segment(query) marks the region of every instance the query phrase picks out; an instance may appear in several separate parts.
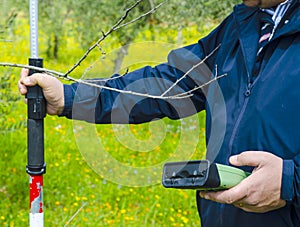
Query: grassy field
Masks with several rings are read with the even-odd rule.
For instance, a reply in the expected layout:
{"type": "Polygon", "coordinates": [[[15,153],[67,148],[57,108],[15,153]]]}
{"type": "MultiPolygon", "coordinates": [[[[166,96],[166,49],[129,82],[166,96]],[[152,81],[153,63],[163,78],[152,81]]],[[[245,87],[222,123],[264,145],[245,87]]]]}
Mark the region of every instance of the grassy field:
{"type": "MultiPolygon", "coordinates": [[[[47,172],[44,177],[45,226],[200,226],[196,207],[194,191],[172,190],[163,188],[160,184],[161,168],[165,161],[203,158],[205,149],[204,140],[204,115],[200,114],[180,121],[173,121],[166,119],[150,124],[125,126],[115,125],[104,125],[92,126],[79,122],[74,122],[63,118],[48,116],[45,120],[45,157],[47,165],[47,172]],[[131,170],[136,170],[136,176],[132,177],[131,170]],[[155,172],[151,172],[153,166],[157,167],[155,172]],[[101,149],[97,146],[97,142],[101,144],[101,149]],[[91,131],[94,138],[89,137],[91,131]],[[96,144],[90,142],[96,139],[96,144]]],[[[28,226],[28,176],[25,171],[27,160],[26,135],[26,106],[17,92],[17,82],[20,69],[0,68],[1,86],[1,113],[0,152],[0,226],[28,226]]],[[[9,42],[0,41],[0,62],[10,62],[26,64],[29,53],[28,34],[29,29],[25,22],[19,22],[9,42]]],[[[84,52],[76,42],[70,37],[65,37],[63,52],[58,60],[45,59],[45,67],[59,71],[63,71],[69,68],[84,52]]],[[[149,59],[145,59],[146,50],[137,48],[129,49],[130,54],[124,62],[133,68],[149,63],[153,64],[163,61],[162,56],[166,56],[167,51],[175,45],[158,44],[159,51],[153,51],[154,55],[149,59]],[[134,55],[139,60],[132,60],[134,55]],[[162,45],[167,48],[161,50],[162,45]]],[[[108,53],[108,58],[105,63],[106,67],[101,68],[102,60],[98,60],[97,54],[93,54],[76,72],[78,79],[86,68],[96,61],[92,70],[86,74],[84,78],[94,75],[92,71],[96,71],[99,76],[109,76],[112,63],[110,59],[117,45],[111,47],[108,40],[105,47],[108,53]]],[[[205,27],[200,34],[195,28],[186,28],[183,33],[185,38],[184,43],[194,42],[208,31],[205,27]]],[[[148,44],[138,44],[150,36],[146,30],[142,35],[135,40],[136,47],[145,48],[148,44]]],[[[170,39],[164,34],[155,34],[157,38],[156,43],[163,43],[170,39]]],[[[41,54],[42,58],[45,51],[43,47],[45,34],[41,30],[40,40],[41,54]]],[[[176,31],[167,31],[173,33],[176,37],[176,31]]]]}

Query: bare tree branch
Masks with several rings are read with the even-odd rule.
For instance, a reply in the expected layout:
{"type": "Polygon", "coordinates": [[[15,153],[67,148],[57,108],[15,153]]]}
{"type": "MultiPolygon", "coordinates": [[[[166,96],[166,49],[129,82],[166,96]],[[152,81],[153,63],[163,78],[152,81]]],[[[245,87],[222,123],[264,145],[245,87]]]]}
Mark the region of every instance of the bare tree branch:
{"type": "Polygon", "coordinates": [[[207,86],[218,79],[223,77],[227,75],[228,74],[222,74],[224,75],[214,77],[214,78],[203,84],[189,91],[170,96],[154,95],[147,94],[143,93],[136,92],[128,90],[123,90],[115,88],[104,86],[106,85],[102,85],[91,83],[90,82],[79,79],[68,77],[68,81],[69,80],[82,84],[84,84],[95,87],[108,90],[117,92],[122,94],[126,94],[138,96],[147,98],[158,99],[168,100],[169,99],[184,99],[193,96],[192,92],[203,88],[203,87],[207,86]]]}
{"type": "MultiPolygon", "coordinates": [[[[210,83],[214,82],[218,79],[223,77],[227,75],[228,74],[224,74],[220,76],[216,76],[212,79],[205,83],[189,91],[170,96],[160,95],[153,95],[142,93],[114,88],[105,86],[106,85],[101,85],[93,83],[91,82],[96,82],[93,80],[88,81],[86,80],[76,79],[70,76],[67,76],[64,74],[56,71],[38,67],[26,65],[10,63],[0,63],[0,66],[16,67],[20,68],[24,68],[36,70],[42,73],[45,73],[51,76],[52,76],[70,81],[95,87],[108,90],[113,91],[124,94],[134,95],[142,97],[157,99],[165,99],[163,100],[172,99],[183,99],[188,98],[192,96],[192,92],[202,88],[209,85],[210,83]]],[[[124,75],[120,75],[119,77],[105,79],[101,79],[97,80],[96,81],[103,81],[112,80],[120,77],[124,75]]],[[[194,69],[195,67],[196,66],[191,67],[194,69]]],[[[201,62],[203,63],[203,59],[201,62]]]]}
{"type": "Polygon", "coordinates": [[[187,75],[193,71],[195,69],[201,65],[211,56],[212,56],[221,45],[220,43],[212,52],[208,54],[205,58],[195,65],[190,68],[186,73],[173,84],[172,85],[169,89],[168,89],[160,96],[164,96],[177,85],[178,85],[178,83],[182,80],[187,77],[187,75]]]}
{"type": "Polygon", "coordinates": [[[77,68],[86,58],[90,53],[91,51],[97,47],[100,47],[100,43],[104,41],[107,37],[108,36],[115,31],[116,31],[121,28],[125,27],[141,19],[157,10],[158,8],[164,4],[167,0],[164,2],[151,9],[151,10],[144,14],[143,14],[129,22],[124,24],[122,24],[125,20],[131,11],[140,4],[140,3],[145,0],[137,0],[132,6],[125,10],[125,12],[123,16],[118,20],[116,24],[111,27],[107,32],[102,32],[102,36],[98,39],[96,43],[91,46],[86,52],[78,61],[78,62],[74,64],[74,66],[65,73],[65,77],[67,76],[77,68]]]}
{"type": "Polygon", "coordinates": [[[152,7],[152,9],[146,13],[145,13],[134,19],[128,22],[116,27],[115,29],[114,27],[114,31],[115,31],[121,28],[129,25],[139,20],[148,15],[153,13],[160,7],[168,1],[169,0],[165,0],[165,1],[156,6],[152,7]]]}
{"type": "MultiPolygon", "coordinates": [[[[113,32],[117,30],[127,26],[135,22],[152,13],[153,13],[166,2],[169,0],[166,0],[158,5],[154,7],[149,11],[148,12],[143,14],[129,22],[122,24],[129,14],[131,10],[132,10],[140,4],[140,3],[145,0],[137,0],[132,6],[127,9],[126,9],[124,14],[118,21],[109,31],[105,32],[102,31],[102,36],[98,39],[96,43],[91,46],[86,52],[78,61],[76,64],[65,73],[63,73],[52,70],[45,68],[41,68],[33,66],[26,65],[13,63],[4,62],[0,62],[0,66],[7,67],[14,67],[31,69],[36,70],[40,72],[44,72],[58,77],[60,78],[63,77],[67,79],[69,79],[68,75],[76,69],[86,58],[90,53],[91,51],[97,47],[101,51],[102,55],[106,54],[104,50],[102,48],[100,44],[103,41],[113,32]]],[[[116,79],[116,77],[114,78],[103,79],[103,81],[107,80],[116,79]]],[[[72,78],[71,81],[73,81],[72,78]]]]}
{"type": "Polygon", "coordinates": [[[120,25],[127,17],[130,11],[140,4],[143,0],[139,0],[132,5],[132,6],[125,10],[125,11],[124,15],[120,18],[116,24],[112,26],[112,27],[109,31],[105,32],[102,31],[102,35],[97,41],[97,42],[90,47],[89,48],[85,53],[74,65],[74,66],[65,73],[65,77],[67,76],[77,68],[86,58],[90,53],[91,51],[97,47],[99,47],[101,42],[106,39],[107,36],[114,32],[114,29],[120,25]]]}
{"type": "Polygon", "coordinates": [[[30,69],[38,71],[42,73],[46,73],[50,75],[53,75],[57,77],[61,78],[65,77],[65,74],[63,73],[52,70],[46,68],[42,68],[34,66],[27,65],[14,63],[2,62],[0,62],[0,66],[7,67],[23,68],[30,69]]]}
{"type": "Polygon", "coordinates": [[[129,14],[131,10],[138,6],[143,0],[137,0],[132,6],[125,10],[124,15],[119,19],[117,23],[106,32],[102,32],[102,35],[94,45],[92,45],[73,67],[65,73],[63,73],[48,69],[39,67],[12,63],[0,62],[0,66],[24,68],[35,70],[39,72],[48,74],[48,75],[74,82],[104,89],[114,91],[120,93],[139,96],[148,98],[159,99],[182,99],[191,97],[193,92],[206,86],[220,78],[226,76],[226,74],[219,76],[217,70],[216,71],[215,77],[207,82],[188,91],[172,95],[167,96],[166,94],[170,92],[180,81],[187,77],[187,75],[201,65],[218,50],[221,44],[217,46],[214,50],[198,63],[192,67],[170,87],[164,92],[160,95],[154,95],[142,93],[126,90],[122,90],[115,88],[113,88],[103,85],[96,84],[95,82],[105,82],[110,80],[114,80],[123,76],[127,74],[122,75],[114,77],[104,79],[86,80],[76,79],[68,75],[72,72],[83,62],[92,50],[98,47],[102,54],[105,54],[100,45],[100,43],[104,40],[113,32],[119,29],[127,26],[154,12],[165,3],[169,0],[166,0],[158,5],[153,7],[151,10],[130,21],[126,23],[122,24],[125,20],[129,14]]]}
{"type": "Polygon", "coordinates": [[[205,83],[200,86],[198,86],[186,92],[175,95],[172,97],[181,98],[179,97],[183,98],[188,97],[192,94],[191,93],[197,90],[201,89],[206,86],[207,86],[211,83],[223,77],[227,76],[227,74],[223,74],[219,76],[216,76],[212,79],[209,81],[205,83]]]}

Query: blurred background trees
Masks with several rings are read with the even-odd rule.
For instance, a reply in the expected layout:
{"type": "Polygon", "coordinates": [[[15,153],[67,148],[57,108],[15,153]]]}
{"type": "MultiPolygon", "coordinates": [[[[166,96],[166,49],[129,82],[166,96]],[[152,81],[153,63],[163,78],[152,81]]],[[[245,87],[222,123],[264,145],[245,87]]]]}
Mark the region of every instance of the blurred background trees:
{"type": "MultiPolygon", "coordinates": [[[[134,0],[116,0],[112,1],[108,0],[66,0],[62,1],[44,0],[39,2],[39,20],[40,26],[47,36],[47,46],[46,53],[49,58],[57,59],[64,52],[60,49],[64,42],[64,37],[74,37],[84,49],[88,48],[100,35],[104,31],[112,26],[127,8],[135,2],[134,0]]],[[[241,1],[237,0],[227,1],[211,0],[170,0],[155,13],[150,15],[136,23],[133,24],[128,27],[117,32],[114,37],[122,47],[131,43],[139,32],[145,29],[152,31],[156,30],[173,29],[179,31],[176,38],[178,44],[182,44],[182,28],[195,25],[200,28],[206,24],[217,23],[223,19],[232,9],[233,5],[241,1]]],[[[0,0],[2,4],[0,11],[0,38],[5,39],[4,34],[10,32],[17,15],[23,18],[28,16],[28,0],[0,0]]],[[[146,12],[164,0],[144,0],[139,6],[132,11],[128,17],[128,21],[146,12]]],[[[120,50],[125,53],[128,50],[120,50]]],[[[175,37],[170,37],[171,41],[175,37]]]]}
{"type": "MultiPolygon", "coordinates": [[[[171,191],[163,189],[158,184],[151,187],[136,188],[126,187],[108,182],[93,172],[80,153],[75,141],[72,122],[64,118],[48,116],[46,120],[45,134],[46,160],[48,168],[45,181],[46,221],[47,226],[63,226],[66,222],[80,207],[82,203],[88,203],[72,222],[71,226],[198,226],[199,219],[195,208],[194,191],[171,191]]],[[[39,0],[39,39],[40,55],[45,61],[45,67],[63,72],[73,65],[94,42],[118,20],[135,0],[39,0]]],[[[129,58],[135,54],[143,61],[144,52],[130,47],[133,43],[147,40],[175,44],[170,46],[184,45],[196,41],[205,35],[232,11],[232,6],[242,0],[223,1],[217,0],[169,0],[158,11],[127,27],[117,31],[102,43],[104,51],[117,50],[109,66],[118,71],[124,57],[129,52],[129,58]]],[[[26,143],[26,108],[17,89],[17,85],[20,69],[0,67],[0,170],[0,226],[28,226],[28,181],[25,166],[27,156],[26,143]]],[[[29,56],[29,45],[28,0],[0,0],[0,62],[26,63],[29,56]]],[[[118,155],[119,160],[129,160],[142,167],[144,162],[160,163],[164,157],[169,155],[181,137],[178,131],[179,122],[169,121],[169,138],[160,149],[149,152],[134,152],[119,144],[114,138],[111,126],[100,125],[99,134],[114,155],[118,155]]],[[[128,21],[150,10],[163,0],[144,0],[142,4],[131,12],[126,21],[128,21]]],[[[204,115],[199,115],[201,132],[195,158],[201,158],[205,151],[204,115]]],[[[80,77],[85,69],[101,57],[101,52],[97,52],[84,62],[76,73],[80,77]]],[[[149,130],[147,125],[130,126],[139,133],[139,137],[148,138],[149,130]]],[[[101,75],[110,76],[108,72],[101,68],[101,75]]],[[[163,51],[159,49],[155,55],[161,56],[163,51]]]]}
{"type": "MultiPolygon", "coordinates": [[[[125,10],[135,2],[135,0],[66,0],[62,1],[52,0],[43,0],[39,2],[39,25],[41,41],[40,44],[40,55],[47,59],[58,60],[64,57],[68,40],[72,40],[78,45],[77,48],[82,50],[82,54],[87,49],[101,36],[103,31],[106,31],[113,26],[124,13],[125,10]]],[[[163,37],[167,42],[177,44],[178,46],[186,44],[183,29],[191,27],[196,28],[200,34],[203,34],[203,28],[210,30],[215,26],[231,12],[233,5],[239,3],[240,0],[225,1],[213,0],[168,0],[165,4],[154,13],[149,15],[125,28],[119,30],[112,35],[107,42],[110,42],[109,47],[119,48],[115,56],[113,72],[119,72],[124,58],[127,54],[131,43],[135,41],[136,37],[144,33],[147,33],[145,40],[149,41],[153,41],[163,37]]],[[[25,30],[29,30],[28,24],[29,10],[29,0],[0,0],[0,43],[14,42],[20,36],[24,35],[25,30]],[[23,27],[23,33],[16,32],[15,27],[16,23],[23,27]]],[[[12,111],[11,107],[6,103],[16,101],[17,97],[11,94],[11,86],[9,78],[10,72],[8,69],[0,78],[1,88],[0,102],[1,106],[1,116],[12,111]]],[[[126,21],[129,21],[149,11],[164,0],[144,0],[135,9],[130,12],[126,21]]],[[[70,62],[71,58],[68,58],[70,65],[75,62],[70,62]]]]}

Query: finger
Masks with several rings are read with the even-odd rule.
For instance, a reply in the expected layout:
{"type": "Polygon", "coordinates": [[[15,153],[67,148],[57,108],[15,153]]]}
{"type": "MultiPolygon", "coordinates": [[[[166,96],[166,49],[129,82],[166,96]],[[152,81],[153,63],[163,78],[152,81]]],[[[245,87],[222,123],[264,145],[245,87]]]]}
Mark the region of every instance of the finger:
{"type": "Polygon", "coordinates": [[[255,167],[260,165],[265,155],[265,152],[255,151],[247,151],[237,155],[231,156],[229,160],[232,165],[237,166],[253,166],[255,167]]]}
{"type": "Polygon", "coordinates": [[[28,78],[29,70],[25,68],[22,68],[20,75],[20,80],[18,82],[18,87],[21,94],[24,95],[27,93],[27,89],[23,81],[24,81],[24,80],[27,76],[28,78]]]}
{"type": "Polygon", "coordinates": [[[50,76],[46,74],[42,73],[36,73],[30,76],[31,77],[27,77],[24,79],[24,83],[28,86],[31,86],[38,85],[43,88],[47,87],[47,85],[52,84],[52,82],[53,78],[50,76]]]}
{"type": "Polygon", "coordinates": [[[21,83],[21,80],[19,80],[18,83],[18,88],[21,94],[21,95],[25,95],[27,93],[27,89],[26,86],[21,83]]]}
{"type": "Polygon", "coordinates": [[[238,202],[233,204],[234,206],[247,212],[258,213],[264,213],[268,211],[269,211],[269,207],[265,207],[265,206],[260,207],[255,205],[250,205],[246,203],[244,203],[241,201],[242,202],[238,202]]]}
{"type": "Polygon", "coordinates": [[[20,79],[22,80],[23,79],[29,75],[29,69],[23,68],[22,69],[20,75],[20,79]]]}
{"type": "Polygon", "coordinates": [[[243,189],[245,188],[239,185],[238,185],[234,187],[226,190],[214,192],[201,192],[200,196],[206,199],[221,203],[232,204],[243,199],[247,196],[247,190],[243,189]]]}
{"type": "Polygon", "coordinates": [[[237,207],[250,208],[248,209],[261,206],[260,202],[258,201],[252,201],[252,199],[248,197],[245,197],[240,200],[235,201],[233,204],[234,205],[237,207]]]}
{"type": "Polygon", "coordinates": [[[257,207],[249,205],[245,203],[242,202],[244,201],[238,201],[235,203],[233,203],[234,206],[247,212],[253,212],[258,210],[257,207]]]}
{"type": "Polygon", "coordinates": [[[239,200],[235,202],[232,204],[238,208],[243,209],[248,207],[248,206],[247,202],[246,204],[244,200],[239,200]]]}
{"type": "Polygon", "coordinates": [[[43,87],[41,86],[47,84],[48,83],[43,83],[44,79],[44,74],[40,73],[35,73],[30,76],[26,77],[26,76],[21,79],[21,83],[27,86],[41,85],[39,86],[43,87]]]}
{"type": "Polygon", "coordinates": [[[286,201],[283,200],[278,203],[274,204],[258,204],[260,203],[253,204],[249,204],[251,203],[247,202],[247,199],[239,201],[238,201],[235,203],[233,205],[245,211],[250,212],[259,213],[263,213],[277,209],[281,208],[285,206],[286,206],[286,201]]]}
{"type": "Polygon", "coordinates": [[[252,184],[255,182],[255,178],[257,178],[257,175],[253,174],[252,174],[243,180],[237,185],[227,190],[226,193],[223,194],[224,198],[223,198],[226,202],[233,203],[241,203],[253,206],[256,206],[258,202],[258,200],[252,200],[254,199],[249,197],[253,194],[253,189],[256,187],[252,184]]]}

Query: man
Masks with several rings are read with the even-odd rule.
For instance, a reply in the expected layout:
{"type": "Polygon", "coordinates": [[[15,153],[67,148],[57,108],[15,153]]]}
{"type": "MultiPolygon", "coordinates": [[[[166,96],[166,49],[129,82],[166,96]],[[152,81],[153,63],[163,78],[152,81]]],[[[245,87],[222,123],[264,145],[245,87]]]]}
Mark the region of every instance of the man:
{"type": "MultiPolygon", "coordinates": [[[[226,118],[217,118],[222,110],[214,103],[218,102],[213,92],[210,92],[211,87],[194,91],[191,99],[196,112],[206,109],[207,113],[207,142],[212,141],[210,131],[216,123],[224,123],[226,127],[224,138],[214,158],[214,162],[241,167],[253,174],[232,189],[216,192],[197,193],[197,204],[202,226],[207,227],[225,226],[229,227],[290,226],[300,226],[300,142],[299,138],[300,120],[299,116],[300,82],[300,4],[298,0],[243,0],[244,4],[237,5],[232,13],[210,34],[193,45],[173,51],[169,54],[168,63],[159,65],[154,68],[147,67],[130,73],[122,77],[106,82],[105,86],[123,89],[132,82],[151,78],[151,83],[143,82],[142,86],[136,88],[138,92],[163,93],[170,85],[167,81],[175,82],[180,78],[201,59],[216,50],[214,54],[205,61],[207,67],[215,73],[214,67],[218,69],[218,75],[227,74],[227,76],[217,80],[221,90],[226,109],[226,118]],[[269,15],[269,21],[262,19],[269,15]],[[265,33],[267,27],[272,28],[265,33]]],[[[155,118],[171,117],[175,119],[194,113],[186,110],[184,99],[169,101],[158,99],[146,98],[137,102],[136,97],[107,90],[85,86],[81,89],[78,84],[63,85],[55,79],[43,74],[36,74],[27,78],[28,71],[23,69],[19,83],[20,94],[28,92],[25,86],[40,85],[48,102],[47,107],[48,113],[99,123],[138,123],[150,121],[155,118]],[[135,103],[129,114],[126,110],[127,103],[135,103]],[[112,112],[121,117],[116,120],[112,116],[112,112]],[[116,101],[121,94],[121,101],[116,101]],[[176,110],[183,111],[180,115],[176,110]]],[[[198,85],[197,79],[201,77],[201,72],[195,70],[179,82],[172,94],[176,94],[179,90],[188,91],[198,85]]]]}

